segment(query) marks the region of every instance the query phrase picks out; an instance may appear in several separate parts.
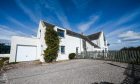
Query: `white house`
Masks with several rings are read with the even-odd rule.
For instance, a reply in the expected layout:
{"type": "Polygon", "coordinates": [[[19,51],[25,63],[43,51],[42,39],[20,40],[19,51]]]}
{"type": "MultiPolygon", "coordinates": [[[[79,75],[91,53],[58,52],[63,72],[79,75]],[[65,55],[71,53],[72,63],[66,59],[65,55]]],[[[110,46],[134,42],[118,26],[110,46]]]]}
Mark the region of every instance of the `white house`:
{"type": "Polygon", "coordinates": [[[28,61],[37,60],[41,60],[39,61],[44,62],[44,56],[43,58],[44,51],[47,47],[46,43],[45,45],[45,40],[44,40],[46,28],[49,26],[52,26],[53,29],[58,32],[58,34],[60,38],[60,48],[58,54],[57,61],[62,60],[66,60],[70,59],[68,57],[70,53],[76,53],[76,52],[80,53],[84,51],[107,51],[108,49],[107,45],[107,41],[106,40],[103,32],[99,32],[88,36],[77,33],[70,30],[53,25],[43,21],[40,21],[38,30],[37,35],[37,37],[31,38],[27,37],[13,36],[11,41],[11,45],[10,60],[8,61],[13,62],[28,61]]]}

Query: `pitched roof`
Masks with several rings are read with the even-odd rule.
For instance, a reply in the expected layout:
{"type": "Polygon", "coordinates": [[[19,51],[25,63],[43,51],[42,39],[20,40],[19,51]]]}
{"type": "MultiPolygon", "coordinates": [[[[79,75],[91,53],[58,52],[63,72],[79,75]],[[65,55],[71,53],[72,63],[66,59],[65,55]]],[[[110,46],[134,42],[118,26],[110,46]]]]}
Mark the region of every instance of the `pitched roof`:
{"type": "Polygon", "coordinates": [[[70,30],[66,29],[66,34],[68,34],[68,35],[81,38],[82,36],[82,34],[77,33],[70,30]]]}
{"type": "Polygon", "coordinates": [[[45,26],[55,26],[55,25],[48,23],[44,21],[41,21],[44,27],[45,26]]]}
{"type": "Polygon", "coordinates": [[[102,32],[98,32],[87,36],[90,40],[96,40],[100,37],[101,33],[102,32]]]}
{"type": "MultiPolygon", "coordinates": [[[[96,48],[100,48],[100,47],[92,42],[88,37],[89,36],[85,36],[81,34],[74,32],[70,30],[66,29],[66,34],[68,34],[68,35],[80,38],[86,41],[90,44],[96,48]]],[[[44,26],[55,26],[55,25],[48,23],[44,21],[42,21],[44,26]]]]}

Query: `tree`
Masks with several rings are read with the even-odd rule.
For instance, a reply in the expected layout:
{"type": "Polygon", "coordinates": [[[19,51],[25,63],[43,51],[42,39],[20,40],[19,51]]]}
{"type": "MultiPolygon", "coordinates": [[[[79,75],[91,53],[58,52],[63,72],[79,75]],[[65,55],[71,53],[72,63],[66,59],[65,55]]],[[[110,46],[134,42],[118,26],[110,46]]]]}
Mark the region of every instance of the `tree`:
{"type": "Polygon", "coordinates": [[[125,47],[119,50],[122,50],[120,51],[127,50],[140,50],[140,46],[136,47],[125,47]]]}
{"type": "Polygon", "coordinates": [[[51,62],[55,60],[56,60],[57,56],[58,56],[59,44],[59,38],[57,33],[54,29],[54,26],[50,25],[48,25],[46,29],[45,36],[44,40],[45,38],[45,42],[47,46],[46,50],[44,50],[44,56],[45,62],[51,62]]]}

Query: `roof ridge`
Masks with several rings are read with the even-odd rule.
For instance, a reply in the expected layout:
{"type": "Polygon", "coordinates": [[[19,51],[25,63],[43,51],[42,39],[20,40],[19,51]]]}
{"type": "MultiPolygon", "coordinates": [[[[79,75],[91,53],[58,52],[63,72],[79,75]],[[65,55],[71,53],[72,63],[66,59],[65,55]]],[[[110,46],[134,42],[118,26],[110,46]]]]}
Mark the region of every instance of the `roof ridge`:
{"type": "Polygon", "coordinates": [[[99,33],[100,33],[101,35],[102,31],[98,31],[100,32],[96,32],[92,34],[86,35],[88,36],[99,33]]]}

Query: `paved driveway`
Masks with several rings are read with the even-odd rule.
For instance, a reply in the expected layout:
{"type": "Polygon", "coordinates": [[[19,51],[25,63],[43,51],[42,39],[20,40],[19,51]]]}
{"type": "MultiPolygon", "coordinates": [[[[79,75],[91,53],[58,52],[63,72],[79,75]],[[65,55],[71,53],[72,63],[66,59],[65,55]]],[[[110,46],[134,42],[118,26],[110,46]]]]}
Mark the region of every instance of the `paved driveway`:
{"type": "Polygon", "coordinates": [[[92,84],[96,82],[100,83],[100,82],[104,81],[113,83],[118,84],[119,84],[126,78],[124,74],[125,70],[125,67],[127,67],[127,64],[113,63],[105,61],[93,60],[84,59],[80,59],[78,60],[74,60],[62,62],[58,63],[41,65],[26,67],[19,66],[18,68],[12,69],[6,72],[6,76],[8,80],[7,79],[7,84],[92,84]]]}

